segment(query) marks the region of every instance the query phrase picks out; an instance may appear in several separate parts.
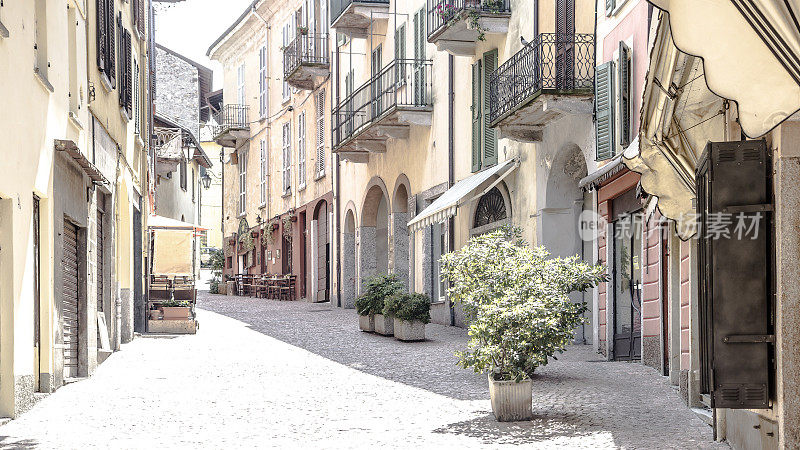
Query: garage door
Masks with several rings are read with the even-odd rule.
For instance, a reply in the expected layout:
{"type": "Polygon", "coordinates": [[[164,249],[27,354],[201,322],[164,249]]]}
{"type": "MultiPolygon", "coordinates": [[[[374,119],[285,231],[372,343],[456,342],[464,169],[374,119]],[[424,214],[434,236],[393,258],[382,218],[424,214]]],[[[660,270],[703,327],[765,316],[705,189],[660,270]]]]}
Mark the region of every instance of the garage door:
{"type": "Polygon", "coordinates": [[[64,377],[78,377],[79,328],[78,311],[78,274],[77,227],[66,220],[64,224],[62,265],[63,269],[62,309],[63,313],[64,377]]]}

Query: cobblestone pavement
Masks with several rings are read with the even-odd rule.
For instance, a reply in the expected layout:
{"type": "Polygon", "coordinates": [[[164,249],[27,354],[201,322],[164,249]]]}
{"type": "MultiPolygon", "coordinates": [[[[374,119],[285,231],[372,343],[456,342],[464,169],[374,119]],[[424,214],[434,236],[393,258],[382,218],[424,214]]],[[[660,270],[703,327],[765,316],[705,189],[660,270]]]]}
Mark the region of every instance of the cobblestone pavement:
{"type": "Polygon", "coordinates": [[[497,423],[491,414],[486,378],[456,367],[453,352],[466,344],[466,330],[429,324],[427,343],[405,343],[358,331],[354,310],[340,310],[325,304],[282,302],[201,294],[199,317],[201,327],[197,336],[141,337],[110,357],[91,378],[62,388],[20,418],[0,428],[0,446],[59,448],[360,448],[494,448],[518,446],[529,448],[717,448],[723,445],[711,443],[711,430],[688,410],[662,376],[638,364],[602,362],[588,347],[571,347],[563,356],[540,370],[534,384],[534,421],[522,423],[497,423]]]}

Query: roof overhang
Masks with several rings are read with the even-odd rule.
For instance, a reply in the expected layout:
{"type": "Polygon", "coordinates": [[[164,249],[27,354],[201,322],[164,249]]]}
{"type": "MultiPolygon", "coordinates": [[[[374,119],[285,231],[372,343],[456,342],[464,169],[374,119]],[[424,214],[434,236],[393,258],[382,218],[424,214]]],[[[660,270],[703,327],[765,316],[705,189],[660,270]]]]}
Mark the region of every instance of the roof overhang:
{"type": "Polygon", "coordinates": [[[69,140],[60,140],[56,139],[54,145],[56,151],[62,152],[73,159],[81,168],[86,175],[91,179],[93,183],[107,187],[110,186],[110,182],[95,165],[90,162],[73,141],[69,140]]]}
{"type": "Polygon", "coordinates": [[[519,161],[515,158],[505,161],[493,167],[472,175],[456,183],[421,212],[408,223],[409,231],[413,233],[431,225],[445,220],[456,215],[458,211],[458,207],[475,199],[495,186],[519,166],[519,161]],[[498,176],[496,180],[476,196],[472,195],[494,176],[498,176]]]}

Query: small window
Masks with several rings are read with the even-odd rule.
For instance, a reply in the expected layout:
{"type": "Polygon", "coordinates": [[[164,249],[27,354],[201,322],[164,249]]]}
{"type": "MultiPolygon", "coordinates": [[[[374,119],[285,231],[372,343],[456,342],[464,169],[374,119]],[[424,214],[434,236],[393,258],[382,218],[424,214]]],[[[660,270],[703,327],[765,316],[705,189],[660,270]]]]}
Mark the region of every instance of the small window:
{"type": "Polygon", "coordinates": [[[479,199],[475,214],[474,223],[474,228],[478,228],[492,224],[503,220],[507,218],[507,214],[505,200],[502,194],[498,188],[494,187],[479,199]]]}
{"type": "Polygon", "coordinates": [[[246,197],[247,187],[246,183],[247,161],[247,155],[248,153],[246,149],[240,149],[238,156],[239,182],[239,213],[243,215],[246,211],[246,197]]]}
{"type": "Polygon", "coordinates": [[[36,73],[45,80],[47,80],[49,61],[48,63],[47,26],[47,0],[34,0],[34,51],[35,55],[34,68],[36,73]]]}
{"type": "Polygon", "coordinates": [[[187,189],[187,163],[185,159],[182,159],[180,163],[179,170],[180,182],[180,186],[185,192],[187,189]]]}

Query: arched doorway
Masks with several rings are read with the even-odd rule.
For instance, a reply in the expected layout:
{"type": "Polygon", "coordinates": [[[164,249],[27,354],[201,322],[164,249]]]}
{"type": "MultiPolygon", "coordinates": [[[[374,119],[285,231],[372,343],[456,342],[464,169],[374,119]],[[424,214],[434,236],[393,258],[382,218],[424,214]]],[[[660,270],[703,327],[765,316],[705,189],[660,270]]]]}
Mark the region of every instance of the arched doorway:
{"type": "Polygon", "coordinates": [[[341,270],[342,284],[342,307],[347,308],[352,308],[355,306],[356,286],[357,273],[356,272],[356,256],[357,252],[356,243],[356,219],[353,209],[348,209],[345,216],[344,225],[342,236],[341,262],[342,266],[341,270]]]}
{"type": "Polygon", "coordinates": [[[408,203],[409,195],[406,185],[402,183],[398,183],[393,196],[392,206],[393,246],[393,268],[394,272],[402,282],[408,285],[410,278],[409,274],[410,270],[410,244],[408,228],[407,224],[410,218],[408,212],[408,203]]]}
{"type": "MultiPolygon", "coordinates": [[[[545,197],[545,207],[541,209],[541,244],[555,257],[568,257],[576,255],[581,258],[591,259],[593,242],[584,242],[580,236],[580,216],[584,208],[584,194],[578,184],[587,174],[586,160],[580,148],[574,144],[568,144],[558,151],[548,174],[545,197]]],[[[574,342],[582,344],[591,338],[591,329],[582,325],[574,330],[574,342]]],[[[584,302],[591,303],[592,297],[591,292],[577,292],[570,295],[570,299],[576,303],[584,302]]],[[[591,319],[591,312],[587,312],[587,318],[591,319]]]]}
{"type": "Polygon", "coordinates": [[[328,228],[328,206],[326,201],[322,200],[318,204],[314,211],[314,215],[311,227],[312,251],[312,287],[314,291],[313,298],[315,302],[324,302],[329,301],[330,283],[329,277],[330,269],[330,248],[328,228]]]}
{"type": "Polygon", "coordinates": [[[362,285],[368,277],[389,273],[389,204],[385,189],[382,183],[375,182],[369,189],[365,198],[362,210],[362,221],[359,234],[360,240],[360,269],[359,278],[362,285]]]}

